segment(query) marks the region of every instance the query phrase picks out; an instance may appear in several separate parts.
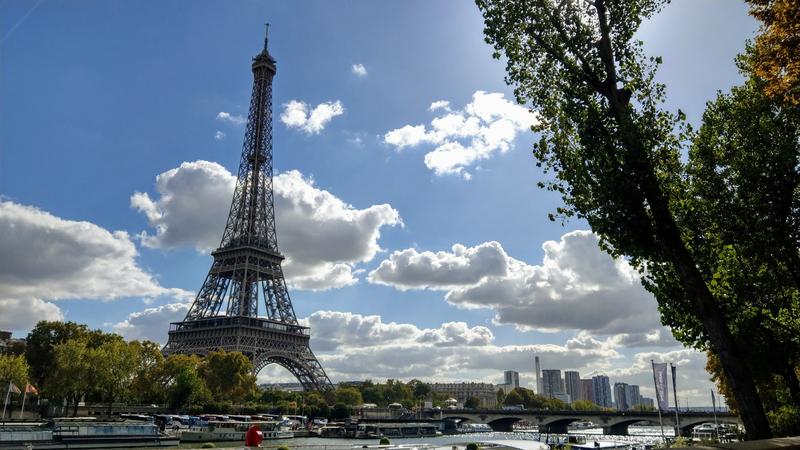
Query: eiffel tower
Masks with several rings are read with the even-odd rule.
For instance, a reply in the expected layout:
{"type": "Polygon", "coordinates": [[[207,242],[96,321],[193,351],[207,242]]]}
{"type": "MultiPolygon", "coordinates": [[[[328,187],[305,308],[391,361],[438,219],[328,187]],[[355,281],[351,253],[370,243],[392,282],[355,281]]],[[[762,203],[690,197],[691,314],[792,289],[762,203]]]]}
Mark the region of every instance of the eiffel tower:
{"type": "Polygon", "coordinates": [[[267,52],[268,36],[265,36],[263,51],[253,58],[252,69],[254,80],[247,125],[236,185],[227,221],[219,248],[212,252],[214,261],[194,302],[183,321],[171,323],[164,354],[192,354],[205,355],[214,350],[240,351],[250,359],[257,374],[263,367],[273,363],[283,366],[297,378],[306,391],[330,388],[331,382],[309,346],[310,328],[298,324],[281,267],[283,256],[278,249],[274,215],[272,143],[272,80],[276,73],[276,60],[267,52]],[[263,300],[265,316],[259,316],[260,296],[263,300]]]}

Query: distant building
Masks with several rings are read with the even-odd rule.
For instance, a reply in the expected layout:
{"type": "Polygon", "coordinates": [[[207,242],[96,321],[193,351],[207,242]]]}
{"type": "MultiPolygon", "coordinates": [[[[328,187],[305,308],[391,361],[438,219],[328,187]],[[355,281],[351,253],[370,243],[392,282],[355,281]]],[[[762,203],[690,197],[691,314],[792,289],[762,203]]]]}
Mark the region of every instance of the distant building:
{"type": "Polygon", "coordinates": [[[497,407],[497,389],[493,384],[487,383],[461,382],[463,383],[430,383],[431,392],[445,394],[457,400],[459,404],[463,405],[469,397],[475,397],[479,399],[482,407],[489,408],[497,407]]]}
{"type": "Polygon", "coordinates": [[[564,371],[564,377],[565,393],[569,395],[572,402],[583,399],[582,394],[580,375],[578,371],[564,371]]]}
{"type": "Polygon", "coordinates": [[[281,391],[296,392],[301,392],[304,390],[302,385],[297,382],[290,382],[288,383],[267,383],[259,385],[259,387],[265,390],[281,391]]]}
{"type": "Polygon", "coordinates": [[[640,405],[641,405],[648,408],[655,408],[654,398],[645,397],[641,397],[640,400],[640,405]]]}
{"type": "Polygon", "coordinates": [[[620,411],[625,411],[629,409],[629,405],[628,400],[626,397],[626,389],[629,384],[621,382],[616,382],[613,389],[615,408],[620,411]]]}
{"type": "Polygon", "coordinates": [[[613,407],[612,393],[608,376],[602,375],[593,376],[592,378],[594,397],[594,403],[599,406],[609,408],[613,407]]]}
{"type": "Polygon", "coordinates": [[[596,403],[594,396],[593,384],[592,379],[580,379],[581,391],[581,399],[592,402],[592,403],[596,403]]]}
{"type": "Polygon", "coordinates": [[[541,376],[540,361],[538,356],[535,356],[534,360],[535,364],[535,375],[536,389],[536,393],[543,396],[543,390],[541,376]]]}
{"type": "Polygon", "coordinates": [[[505,385],[511,386],[511,389],[520,387],[519,378],[519,372],[511,370],[508,370],[504,372],[505,385]]]}
{"type": "Polygon", "coordinates": [[[554,398],[556,393],[563,393],[561,375],[561,370],[557,369],[546,369],[542,371],[542,382],[543,394],[545,397],[554,398]]]}
{"type": "Polygon", "coordinates": [[[570,404],[572,400],[571,399],[570,395],[563,392],[558,392],[554,393],[553,398],[557,399],[567,404],[570,404]]]}
{"type": "Polygon", "coordinates": [[[628,407],[628,409],[634,409],[641,404],[641,400],[640,389],[638,385],[627,385],[625,389],[625,396],[628,407]]]}
{"type": "Polygon", "coordinates": [[[494,389],[498,390],[502,389],[506,393],[507,393],[516,388],[520,388],[519,379],[519,373],[513,370],[509,370],[504,372],[504,383],[496,385],[494,389]]]}
{"type": "Polygon", "coordinates": [[[12,338],[12,332],[8,331],[0,331],[0,354],[6,353],[4,352],[11,347],[16,347],[14,351],[20,351],[24,350],[26,343],[26,339],[16,339],[12,338]]]}

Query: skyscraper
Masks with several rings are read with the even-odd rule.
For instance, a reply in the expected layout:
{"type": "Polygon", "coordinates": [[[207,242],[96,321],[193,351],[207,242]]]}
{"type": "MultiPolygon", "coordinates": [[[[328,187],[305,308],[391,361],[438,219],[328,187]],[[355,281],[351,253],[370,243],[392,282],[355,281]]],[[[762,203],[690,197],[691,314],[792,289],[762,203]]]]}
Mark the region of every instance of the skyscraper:
{"type": "Polygon", "coordinates": [[[540,395],[544,395],[543,392],[542,382],[541,377],[541,373],[539,357],[537,355],[534,359],[535,363],[535,371],[536,389],[536,393],[540,395]]]}
{"type": "Polygon", "coordinates": [[[543,395],[550,398],[554,398],[557,393],[563,393],[561,375],[561,370],[557,369],[546,369],[542,371],[542,381],[543,395]]]}
{"type": "Polygon", "coordinates": [[[580,380],[580,375],[578,371],[564,371],[564,377],[565,391],[570,397],[572,402],[583,399],[580,380]]]}
{"type": "Polygon", "coordinates": [[[620,382],[616,382],[613,389],[614,397],[614,402],[617,410],[621,411],[625,411],[629,409],[630,405],[626,395],[626,391],[629,385],[626,383],[620,382]]]}
{"type": "Polygon", "coordinates": [[[628,409],[632,409],[637,407],[642,403],[639,386],[637,385],[627,385],[625,389],[625,395],[628,409]]]}
{"type": "Polygon", "coordinates": [[[516,388],[519,388],[519,372],[511,370],[504,371],[504,383],[508,390],[509,391],[516,388]]]}
{"type": "Polygon", "coordinates": [[[593,403],[596,403],[594,396],[593,384],[592,379],[580,379],[581,391],[581,398],[584,400],[589,401],[593,403]]]}
{"type": "Polygon", "coordinates": [[[613,406],[610,382],[608,376],[602,375],[592,376],[592,380],[595,404],[599,406],[609,408],[613,406]]]}

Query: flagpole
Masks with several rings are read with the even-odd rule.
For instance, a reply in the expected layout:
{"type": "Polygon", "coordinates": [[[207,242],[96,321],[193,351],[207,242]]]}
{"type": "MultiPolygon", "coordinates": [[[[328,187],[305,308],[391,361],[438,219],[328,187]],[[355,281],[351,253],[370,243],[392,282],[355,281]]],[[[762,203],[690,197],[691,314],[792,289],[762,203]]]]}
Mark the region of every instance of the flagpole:
{"type": "Polygon", "coordinates": [[[10,395],[12,382],[10,380],[9,382],[7,393],[5,399],[2,416],[0,416],[0,420],[5,418],[5,414],[10,395]]]}
{"type": "Polygon", "coordinates": [[[678,399],[676,385],[676,366],[670,363],[672,375],[673,383],[673,388],[675,403],[675,421],[676,419],[675,436],[677,437],[681,436],[680,429],[680,424],[678,412],[678,399]]]}
{"type": "Polygon", "coordinates": [[[661,406],[659,400],[659,393],[658,386],[656,378],[654,362],[651,358],[651,362],[653,373],[654,384],[656,395],[656,400],[658,412],[662,438],[662,442],[666,442],[661,411],[661,406]]]}
{"type": "Polygon", "coordinates": [[[717,441],[719,441],[719,427],[717,418],[716,407],[716,402],[714,392],[712,388],[711,393],[712,401],[712,405],[714,417],[715,429],[717,437],[717,441]]]}
{"type": "Polygon", "coordinates": [[[22,419],[24,411],[25,403],[27,395],[27,384],[26,386],[23,395],[23,397],[21,409],[19,417],[19,419],[22,419]]]}

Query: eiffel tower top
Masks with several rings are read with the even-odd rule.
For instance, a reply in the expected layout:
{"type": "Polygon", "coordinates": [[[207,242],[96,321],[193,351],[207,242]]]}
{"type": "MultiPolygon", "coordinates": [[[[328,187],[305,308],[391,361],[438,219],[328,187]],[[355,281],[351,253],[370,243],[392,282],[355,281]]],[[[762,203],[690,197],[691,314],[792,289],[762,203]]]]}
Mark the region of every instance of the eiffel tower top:
{"type": "Polygon", "coordinates": [[[252,59],[253,88],[236,184],[227,221],[219,247],[212,253],[214,261],[207,278],[185,320],[194,320],[222,315],[234,316],[259,317],[259,304],[264,303],[266,318],[285,324],[298,325],[290,300],[281,266],[283,258],[278,248],[275,223],[273,181],[272,126],[272,79],[276,73],[275,60],[268,52],[268,41],[265,35],[263,50],[252,59]]]}
{"type": "Polygon", "coordinates": [[[266,23],[265,25],[266,31],[265,29],[264,47],[261,53],[260,53],[253,58],[253,70],[255,71],[257,65],[266,64],[272,70],[273,74],[276,70],[275,66],[276,60],[268,53],[268,36],[270,23],[266,23]]]}

